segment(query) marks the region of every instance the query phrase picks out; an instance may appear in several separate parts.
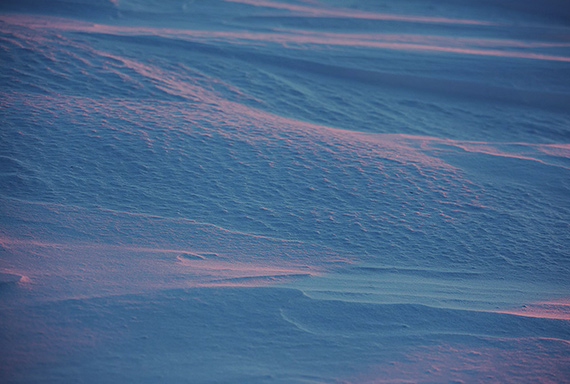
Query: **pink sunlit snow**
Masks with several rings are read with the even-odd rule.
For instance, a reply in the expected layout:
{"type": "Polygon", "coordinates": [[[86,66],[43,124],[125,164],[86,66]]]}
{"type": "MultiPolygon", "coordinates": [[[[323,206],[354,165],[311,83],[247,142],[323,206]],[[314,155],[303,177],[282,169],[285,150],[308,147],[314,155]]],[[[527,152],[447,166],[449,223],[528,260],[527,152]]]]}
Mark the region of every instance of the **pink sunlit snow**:
{"type": "Polygon", "coordinates": [[[570,376],[570,73],[569,6],[560,0],[530,1],[405,0],[400,2],[343,0],[61,0],[11,0],[0,3],[0,346],[0,382],[5,383],[390,383],[479,382],[502,383],[567,383],[570,376]]]}

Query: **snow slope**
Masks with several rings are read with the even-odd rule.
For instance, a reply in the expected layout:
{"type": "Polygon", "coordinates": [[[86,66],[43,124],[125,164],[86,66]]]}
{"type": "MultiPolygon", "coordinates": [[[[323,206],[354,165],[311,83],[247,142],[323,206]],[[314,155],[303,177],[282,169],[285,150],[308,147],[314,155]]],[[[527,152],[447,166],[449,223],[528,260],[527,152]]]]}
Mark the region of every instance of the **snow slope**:
{"type": "Polygon", "coordinates": [[[0,378],[7,383],[93,382],[268,383],[522,382],[570,383],[570,44],[569,7],[562,1],[535,2],[442,0],[397,2],[337,0],[49,1],[25,0],[0,3],[0,323],[0,378]]]}

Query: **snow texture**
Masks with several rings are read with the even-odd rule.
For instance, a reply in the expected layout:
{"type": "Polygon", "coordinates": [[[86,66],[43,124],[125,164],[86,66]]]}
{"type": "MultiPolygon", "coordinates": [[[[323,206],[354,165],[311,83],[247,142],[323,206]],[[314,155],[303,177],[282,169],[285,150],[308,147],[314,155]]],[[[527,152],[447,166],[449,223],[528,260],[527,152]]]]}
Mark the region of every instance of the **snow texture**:
{"type": "Polygon", "coordinates": [[[570,383],[570,7],[566,1],[370,0],[6,0],[0,4],[0,382],[4,383],[441,383],[570,383]]]}

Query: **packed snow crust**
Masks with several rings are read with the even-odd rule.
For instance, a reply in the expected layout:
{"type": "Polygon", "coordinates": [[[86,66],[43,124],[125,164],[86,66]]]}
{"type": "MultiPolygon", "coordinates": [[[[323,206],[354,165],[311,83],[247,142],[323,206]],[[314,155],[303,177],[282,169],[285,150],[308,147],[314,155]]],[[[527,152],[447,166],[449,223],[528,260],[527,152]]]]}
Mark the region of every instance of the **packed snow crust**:
{"type": "Polygon", "coordinates": [[[19,0],[0,3],[0,381],[4,383],[401,383],[480,382],[515,383],[569,383],[570,379],[570,8],[565,2],[434,0],[427,1],[285,0],[64,0],[19,0]]]}

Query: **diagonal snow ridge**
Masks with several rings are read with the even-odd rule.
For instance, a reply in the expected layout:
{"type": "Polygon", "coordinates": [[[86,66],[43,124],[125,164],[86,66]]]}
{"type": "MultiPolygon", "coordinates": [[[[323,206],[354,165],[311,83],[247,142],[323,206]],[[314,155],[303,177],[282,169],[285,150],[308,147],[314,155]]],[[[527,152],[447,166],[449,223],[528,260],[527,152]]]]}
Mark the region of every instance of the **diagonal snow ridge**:
{"type": "Polygon", "coordinates": [[[570,9],[562,0],[481,2],[434,0],[231,0],[0,1],[0,383],[68,382],[103,383],[361,383],[428,382],[565,383],[570,375],[570,321],[568,300],[570,265],[570,75],[567,19],[570,9]]]}
{"type": "Polygon", "coordinates": [[[463,19],[453,19],[437,17],[429,17],[391,14],[372,12],[367,12],[340,8],[316,7],[305,5],[301,5],[284,2],[261,0],[224,0],[224,1],[251,5],[255,6],[285,10],[297,13],[308,15],[312,17],[334,17],[378,20],[387,20],[405,22],[436,23],[451,24],[480,25],[493,25],[493,23],[484,21],[463,19]]]}

